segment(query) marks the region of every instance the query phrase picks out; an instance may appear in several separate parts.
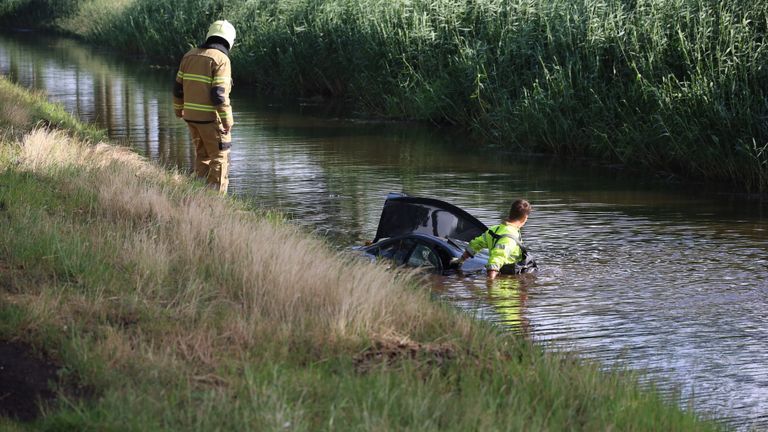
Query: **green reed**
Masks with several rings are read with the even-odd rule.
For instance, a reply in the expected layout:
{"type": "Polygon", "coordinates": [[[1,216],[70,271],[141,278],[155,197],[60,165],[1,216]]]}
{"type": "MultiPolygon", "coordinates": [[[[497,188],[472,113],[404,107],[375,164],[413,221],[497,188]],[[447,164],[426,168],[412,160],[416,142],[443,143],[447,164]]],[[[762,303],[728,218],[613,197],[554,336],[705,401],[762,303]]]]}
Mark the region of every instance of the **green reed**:
{"type": "Polygon", "coordinates": [[[233,59],[237,79],[277,94],[342,98],[367,114],[397,118],[414,118],[469,128],[484,140],[527,151],[544,151],[564,155],[587,155],[649,171],[711,181],[750,191],[768,191],[768,50],[766,46],[768,4],[743,0],[358,0],[234,0],[225,2],[212,0],[125,0],[119,9],[104,0],[88,0],[58,18],[65,29],[95,41],[144,52],[172,64],[189,46],[200,42],[211,19],[228,18],[240,32],[233,59]]]}

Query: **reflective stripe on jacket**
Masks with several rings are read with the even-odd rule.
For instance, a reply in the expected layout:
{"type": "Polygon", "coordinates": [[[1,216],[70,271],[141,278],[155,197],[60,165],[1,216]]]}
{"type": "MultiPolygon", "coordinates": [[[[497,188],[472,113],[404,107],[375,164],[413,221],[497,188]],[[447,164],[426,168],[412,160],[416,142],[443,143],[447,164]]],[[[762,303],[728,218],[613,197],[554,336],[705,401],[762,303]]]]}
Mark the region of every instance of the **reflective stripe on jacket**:
{"type": "Polygon", "coordinates": [[[514,264],[522,260],[523,256],[523,252],[520,246],[521,238],[519,230],[517,228],[504,224],[494,226],[490,227],[488,231],[473,239],[469,244],[467,251],[472,255],[483,249],[489,249],[489,258],[486,268],[492,270],[500,270],[503,265],[510,264],[514,264]],[[496,233],[496,238],[491,233],[491,232],[496,233]]]}
{"type": "Polygon", "coordinates": [[[231,64],[225,47],[216,43],[194,48],[187,52],[181,61],[177,75],[174,90],[174,107],[176,115],[193,122],[213,122],[219,119],[225,127],[233,124],[232,112],[229,95],[232,87],[231,72],[231,64]]]}

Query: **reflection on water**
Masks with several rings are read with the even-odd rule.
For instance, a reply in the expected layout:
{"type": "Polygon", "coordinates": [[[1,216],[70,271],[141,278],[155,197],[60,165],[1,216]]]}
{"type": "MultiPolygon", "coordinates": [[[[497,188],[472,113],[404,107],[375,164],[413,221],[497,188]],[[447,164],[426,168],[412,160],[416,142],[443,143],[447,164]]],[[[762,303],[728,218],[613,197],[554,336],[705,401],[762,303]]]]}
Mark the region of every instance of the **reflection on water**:
{"type": "MultiPolygon", "coordinates": [[[[233,91],[235,122],[230,189],[236,194],[255,197],[265,206],[282,209],[302,225],[326,236],[341,247],[373,237],[385,195],[394,190],[444,199],[468,211],[490,226],[497,223],[513,199],[524,196],[536,207],[524,231],[526,242],[533,250],[542,270],[535,278],[502,278],[489,283],[481,275],[452,276],[442,280],[436,291],[465,310],[508,327],[522,330],[556,349],[574,349],[607,365],[623,364],[648,371],[649,378],[677,386],[699,411],[727,419],[739,428],[768,428],[768,227],[763,206],[726,195],[712,195],[649,184],[576,162],[565,168],[561,163],[541,158],[522,158],[494,149],[477,148],[457,137],[412,125],[366,123],[335,117],[321,107],[269,104],[237,87],[233,91]]],[[[29,86],[43,89],[81,118],[100,123],[118,140],[167,165],[189,170],[192,158],[185,125],[173,116],[170,93],[174,70],[149,68],[146,64],[121,60],[62,39],[38,39],[26,37],[0,37],[0,71],[29,86]]]]}
{"type": "Polygon", "coordinates": [[[531,274],[520,275],[515,277],[502,275],[492,280],[486,278],[481,274],[474,274],[470,275],[459,275],[454,278],[447,278],[451,283],[446,283],[446,279],[442,278],[436,281],[435,291],[439,293],[445,298],[449,298],[463,309],[474,313],[478,318],[492,321],[524,335],[530,336],[530,322],[527,309],[528,291],[529,287],[535,285],[536,276],[531,274]]]}

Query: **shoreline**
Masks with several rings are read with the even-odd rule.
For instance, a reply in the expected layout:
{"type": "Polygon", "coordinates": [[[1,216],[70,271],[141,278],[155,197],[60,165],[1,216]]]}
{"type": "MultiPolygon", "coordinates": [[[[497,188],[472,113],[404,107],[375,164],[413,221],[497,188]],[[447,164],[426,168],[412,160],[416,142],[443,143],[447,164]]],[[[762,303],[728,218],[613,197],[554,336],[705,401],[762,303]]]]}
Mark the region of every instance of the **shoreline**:
{"type": "MultiPolygon", "coordinates": [[[[650,173],[639,167],[621,163],[612,163],[587,156],[567,157],[567,156],[541,152],[520,153],[523,159],[551,161],[562,167],[587,166],[601,170],[607,179],[638,178],[643,187],[648,186],[652,188],[669,187],[703,196],[714,194],[753,203],[768,203],[768,192],[748,192],[737,190],[722,184],[715,184],[683,178],[669,172],[661,172],[650,173]],[[701,192],[707,190],[706,194],[701,192]]],[[[356,124],[370,124],[376,127],[389,125],[426,127],[431,126],[421,121],[410,119],[371,118],[352,113],[346,112],[332,101],[308,104],[319,109],[333,111],[329,118],[334,121],[339,120],[356,124]]],[[[91,47],[88,41],[74,35],[51,31],[40,32],[30,28],[37,43],[45,43],[50,40],[68,40],[83,47],[91,47]]],[[[273,101],[276,106],[304,105],[305,100],[301,98],[276,98],[264,97],[268,101],[273,101]]],[[[149,57],[137,55],[135,60],[152,69],[173,70],[170,66],[156,66],[149,63],[149,57]]],[[[511,155],[515,153],[512,149],[492,144],[485,144],[484,149],[511,155]]],[[[437,128],[445,133],[455,133],[465,136],[467,132],[453,125],[447,130],[439,126],[437,128]]],[[[118,58],[120,54],[103,49],[97,52],[118,58]]],[[[251,96],[250,91],[245,94],[251,96]]],[[[326,116],[325,112],[320,115],[326,116]]],[[[13,32],[9,34],[13,37],[13,32]]]]}
{"type": "MultiPolygon", "coordinates": [[[[681,178],[725,186],[735,191],[764,193],[768,190],[766,108],[762,101],[768,93],[765,83],[765,36],[756,25],[740,25],[741,21],[758,22],[768,9],[724,0],[716,7],[693,0],[651,8],[638,4],[635,9],[617,0],[600,4],[587,0],[573,0],[562,5],[567,14],[544,1],[494,8],[491,2],[479,1],[476,6],[432,7],[421,1],[383,6],[366,1],[350,4],[335,0],[321,8],[278,2],[271,7],[251,2],[209,6],[211,16],[228,18],[239,29],[240,41],[233,53],[233,71],[265,94],[343,100],[374,117],[403,118],[457,126],[490,143],[514,150],[570,156],[585,156],[607,163],[620,163],[650,172],[665,171],[681,178]],[[706,16],[731,16],[734,25],[715,26],[706,16]],[[405,19],[422,13],[422,20],[405,19]]],[[[73,11],[56,6],[27,15],[28,25],[71,34],[91,43],[120,48],[124,52],[138,52],[172,67],[189,45],[199,44],[204,25],[192,14],[177,14],[169,2],[88,0],[73,11]]],[[[0,10],[0,18],[24,15],[28,0],[18,0],[0,10]]]]}
{"type": "MultiPolygon", "coordinates": [[[[0,148],[0,215],[6,222],[0,230],[0,340],[28,345],[30,354],[54,362],[59,369],[58,403],[33,421],[41,430],[73,429],[90,430],[109,429],[232,430],[258,426],[264,429],[295,429],[378,428],[463,430],[481,428],[683,430],[718,430],[718,426],[678,408],[676,397],[663,397],[656,389],[641,387],[633,373],[601,370],[600,365],[576,359],[573,355],[548,353],[527,339],[474,319],[432,299],[413,276],[361,264],[329,250],[322,240],[309,237],[265,209],[254,213],[247,203],[218,196],[180,174],[157,167],[127,149],[75,138],[67,130],[88,128],[54,108],[41,94],[32,95],[0,78],[0,100],[17,99],[26,92],[25,104],[0,114],[3,139],[0,148]],[[285,271],[286,252],[294,260],[306,260],[305,272],[285,271]],[[41,120],[60,129],[34,128],[41,120]],[[202,240],[213,253],[208,254],[196,247],[202,240]],[[281,246],[255,248],[254,244],[281,246]]],[[[22,424],[5,418],[0,425],[22,430],[22,424]]]]}

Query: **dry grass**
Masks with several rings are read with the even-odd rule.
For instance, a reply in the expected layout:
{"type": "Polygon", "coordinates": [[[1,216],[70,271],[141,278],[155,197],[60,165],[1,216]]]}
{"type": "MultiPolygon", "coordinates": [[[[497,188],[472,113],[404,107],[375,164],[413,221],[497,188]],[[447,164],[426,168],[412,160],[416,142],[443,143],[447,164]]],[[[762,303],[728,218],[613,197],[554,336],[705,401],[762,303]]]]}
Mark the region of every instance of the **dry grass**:
{"type": "Polygon", "coordinates": [[[26,128],[32,121],[32,113],[30,108],[24,104],[18,103],[17,95],[13,92],[6,91],[9,87],[6,80],[0,78],[0,126],[7,131],[11,131],[14,129],[26,128]]]}
{"type": "MultiPolygon", "coordinates": [[[[109,248],[110,239],[119,238],[119,263],[132,270],[124,275],[135,291],[124,295],[151,299],[177,315],[198,319],[215,314],[223,308],[227,310],[224,326],[231,339],[253,344],[252,334],[270,334],[311,336],[325,341],[365,337],[374,334],[408,334],[436,316],[430,316],[427,295],[406,288],[409,277],[330,250],[322,241],[309,237],[291,225],[272,223],[248,212],[237,210],[236,205],[200,189],[190,189],[180,178],[148,163],[128,150],[107,145],[87,146],[59,133],[38,129],[25,136],[21,145],[20,168],[40,175],[61,178],[73,188],[92,190],[97,198],[90,227],[92,249],[109,248]]],[[[176,334],[176,349],[195,362],[210,363],[217,336],[204,330],[190,335],[176,334]]]]}
{"type": "Polygon", "coordinates": [[[31,120],[31,114],[28,109],[3,98],[0,102],[0,117],[10,125],[17,127],[28,124],[31,120]]]}

